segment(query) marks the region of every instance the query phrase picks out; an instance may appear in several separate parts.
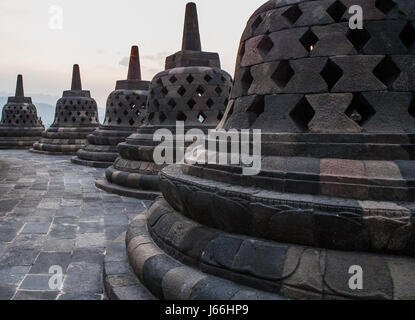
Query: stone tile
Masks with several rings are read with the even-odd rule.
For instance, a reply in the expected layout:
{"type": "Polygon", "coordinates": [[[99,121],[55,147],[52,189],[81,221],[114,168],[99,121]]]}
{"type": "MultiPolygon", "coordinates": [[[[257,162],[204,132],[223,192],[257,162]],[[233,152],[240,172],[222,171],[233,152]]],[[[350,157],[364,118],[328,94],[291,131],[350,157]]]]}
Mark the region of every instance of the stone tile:
{"type": "Polygon", "coordinates": [[[14,266],[10,267],[2,268],[0,270],[0,284],[15,285],[19,284],[25,276],[29,271],[30,270],[30,266],[14,266]]]}
{"type": "Polygon", "coordinates": [[[75,240],[73,239],[55,239],[51,238],[46,240],[44,246],[41,248],[45,251],[50,252],[72,252],[75,246],[75,240]]]}
{"type": "Polygon", "coordinates": [[[49,232],[50,224],[51,223],[44,223],[30,222],[32,223],[27,223],[23,228],[22,233],[25,234],[46,234],[49,232]]]}
{"type": "Polygon", "coordinates": [[[34,264],[30,270],[30,274],[49,274],[50,267],[54,266],[58,266],[62,268],[63,272],[66,272],[67,269],[71,260],[71,252],[64,253],[64,252],[57,253],[59,252],[41,252],[37,258],[34,264]]]}
{"type": "Polygon", "coordinates": [[[57,297],[59,293],[58,291],[32,291],[18,290],[14,297],[13,296],[13,300],[56,300],[57,297]]]}
{"type": "Polygon", "coordinates": [[[76,247],[79,248],[104,247],[106,246],[106,241],[105,237],[103,233],[87,233],[85,234],[77,234],[76,239],[76,247]]]}
{"type": "Polygon", "coordinates": [[[52,275],[44,274],[38,275],[40,274],[28,274],[24,279],[21,284],[19,288],[19,290],[23,290],[50,291],[55,291],[50,289],[49,282],[50,280],[52,275]]]}
{"type": "Polygon", "coordinates": [[[102,272],[102,267],[100,264],[81,262],[75,262],[70,265],[68,269],[67,275],[64,282],[63,289],[64,293],[96,294],[99,293],[103,293],[102,272]]]}
{"type": "Polygon", "coordinates": [[[10,300],[13,296],[16,290],[16,286],[14,285],[9,285],[1,284],[0,282],[0,300],[10,300]]]}

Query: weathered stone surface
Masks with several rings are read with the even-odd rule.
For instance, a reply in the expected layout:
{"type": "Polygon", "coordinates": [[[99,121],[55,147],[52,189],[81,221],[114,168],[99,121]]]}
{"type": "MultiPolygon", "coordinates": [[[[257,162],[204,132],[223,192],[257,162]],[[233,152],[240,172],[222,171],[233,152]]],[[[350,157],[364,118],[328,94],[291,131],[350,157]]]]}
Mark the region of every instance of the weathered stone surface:
{"type": "MultiPolygon", "coordinates": [[[[153,158],[154,150],[158,143],[153,140],[153,136],[157,129],[168,128],[175,132],[176,121],[184,123],[185,131],[195,128],[199,128],[203,130],[214,129],[222,118],[228,103],[232,80],[231,76],[220,68],[219,54],[203,52],[201,47],[196,6],[192,2],[186,5],[185,23],[183,35],[182,50],[166,59],[165,71],[158,73],[153,79],[149,88],[149,96],[146,109],[146,115],[143,125],[137,132],[127,137],[125,142],[118,144],[118,150],[120,155],[106,172],[106,177],[108,184],[97,183],[98,187],[114,193],[140,198],[153,199],[159,195],[159,180],[157,175],[164,165],[156,165],[153,158]]],[[[176,137],[173,137],[174,148],[178,149],[176,142],[176,137]]]]}
{"type": "Polygon", "coordinates": [[[3,107],[2,116],[0,123],[0,135],[1,139],[0,144],[0,149],[9,149],[30,148],[35,142],[39,140],[44,129],[41,119],[38,117],[36,108],[34,104],[32,104],[32,98],[24,96],[23,82],[23,78],[22,74],[17,76],[16,92],[14,97],[8,97],[7,104],[3,107]]]}
{"type": "Polygon", "coordinates": [[[98,115],[98,109],[95,100],[91,98],[89,91],[82,90],[79,66],[74,64],[73,70],[71,90],[64,91],[62,98],[57,101],[55,116],[55,121],[48,130],[42,133],[42,139],[33,145],[31,151],[44,154],[75,154],[86,142],[87,136],[97,128],[99,124],[98,115]]]}
{"type": "Polygon", "coordinates": [[[106,168],[112,165],[118,155],[117,145],[122,142],[138,128],[142,125],[145,117],[145,111],[148,94],[149,81],[141,81],[141,73],[139,53],[137,46],[133,46],[131,50],[129,67],[127,80],[123,80],[117,81],[116,88],[108,97],[104,122],[100,127],[88,136],[88,143],[81,149],[77,151],[77,156],[72,159],[73,163],[95,167],[99,167],[106,168]]]}

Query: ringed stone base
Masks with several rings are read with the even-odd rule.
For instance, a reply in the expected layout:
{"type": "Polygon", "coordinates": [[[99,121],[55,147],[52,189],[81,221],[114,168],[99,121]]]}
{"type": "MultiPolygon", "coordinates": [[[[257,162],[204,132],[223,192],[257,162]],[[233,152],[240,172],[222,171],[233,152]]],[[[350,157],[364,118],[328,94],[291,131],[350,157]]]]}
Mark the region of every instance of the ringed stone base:
{"type": "Polygon", "coordinates": [[[161,193],[156,191],[150,191],[131,188],[126,187],[122,186],[109,182],[104,178],[103,179],[99,179],[95,181],[95,186],[100,189],[106,192],[116,194],[122,196],[144,200],[154,200],[162,195],[161,193]]]}
{"type": "Polygon", "coordinates": [[[140,282],[135,275],[129,264],[125,244],[126,233],[124,232],[108,246],[104,260],[103,269],[103,276],[106,298],[110,300],[130,300],[134,301],[147,300],[154,300],[155,298],[140,282]]]}
{"type": "Polygon", "coordinates": [[[112,162],[96,161],[85,160],[81,159],[77,156],[76,156],[71,159],[72,164],[73,163],[79,165],[97,168],[107,168],[112,165],[112,162]]]}
{"type": "Polygon", "coordinates": [[[128,255],[134,270],[142,283],[159,298],[187,299],[191,298],[234,299],[239,291],[248,292],[250,297],[255,296],[254,292],[260,292],[261,300],[264,294],[276,298],[280,296],[296,299],[359,299],[368,300],[415,299],[415,259],[411,257],[324,249],[259,239],[253,237],[230,234],[220,230],[207,227],[183,216],[176,211],[161,197],[146,213],[147,219],[141,216],[132,222],[127,233],[128,255]],[[350,276],[349,271],[353,265],[361,266],[364,271],[364,290],[352,290],[349,285],[350,276]],[[179,295],[183,287],[189,288],[190,294],[179,295]],[[197,293],[201,289],[211,288],[207,295],[197,293]]]}
{"type": "Polygon", "coordinates": [[[146,216],[141,213],[130,225],[126,236],[127,250],[130,263],[136,275],[140,281],[157,299],[173,300],[279,300],[283,299],[278,295],[247,287],[237,284],[219,277],[213,276],[196,269],[188,266],[169,256],[154,243],[151,236],[148,231],[146,216]]]}

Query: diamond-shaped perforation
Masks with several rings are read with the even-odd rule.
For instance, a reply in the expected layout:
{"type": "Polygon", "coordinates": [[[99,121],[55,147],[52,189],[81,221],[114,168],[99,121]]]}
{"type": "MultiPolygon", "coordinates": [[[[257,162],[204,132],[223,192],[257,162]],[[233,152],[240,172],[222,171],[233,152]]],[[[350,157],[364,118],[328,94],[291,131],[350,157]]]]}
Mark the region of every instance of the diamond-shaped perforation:
{"type": "Polygon", "coordinates": [[[347,9],[347,7],[339,0],[337,0],[326,10],[329,15],[330,15],[335,22],[340,22],[345,13],[347,9]]]}
{"type": "Polygon", "coordinates": [[[168,93],[168,89],[165,87],[163,87],[161,91],[161,92],[165,97],[168,93]]]}
{"type": "Polygon", "coordinates": [[[247,94],[252,84],[254,79],[253,78],[251,74],[250,69],[245,69],[244,72],[243,76],[241,77],[241,81],[242,89],[244,94],[247,94]]]}
{"type": "Polygon", "coordinates": [[[269,36],[265,35],[258,44],[257,47],[257,48],[262,56],[266,56],[271,50],[273,48],[274,44],[272,40],[269,36]]]}
{"type": "Polygon", "coordinates": [[[356,94],[355,94],[353,99],[351,103],[345,113],[348,117],[354,121],[359,125],[362,126],[371,119],[376,112],[374,108],[367,101],[362,94],[358,93],[356,94]]]}
{"type": "Polygon", "coordinates": [[[413,25],[413,23],[408,23],[400,34],[400,38],[401,40],[408,49],[411,49],[415,43],[415,29],[413,25]]]}
{"type": "Polygon", "coordinates": [[[191,110],[192,109],[193,109],[196,104],[197,104],[195,100],[194,99],[190,99],[187,103],[187,104],[191,110]]]}
{"type": "Polygon", "coordinates": [[[207,105],[209,109],[214,105],[214,101],[210,98],[209,98],[206,103],[206,105],[207,105]]]}
{"type": "Polygon", "coordinates": [[[326,64],[321,73],[321,75],[327,84],[330,92],[332,89],[339,80],[343,75],[343,72],[341,68],[330,59],[329,58],[326,64]]]}
{"type": "Polygon", "coordinates": [[[272,76],[271,75],[272,80],[276,83],[279,88],[285,88],[288,83],[290,80],[294,75],[294,71],[291,67],[289,61],[285,60],[284,60],[279,63],[279,64],[276,70],[272,76]]]}
{"type": "Polygon", "coordinates": [[[221,95],[223,93],[223,89],[219,86],[218,85],[215,89],[215,92],[219,95],[221,95]]]}
{"type": "Polygon", "coordinates": [[[173,84],[176,82],[177,82],[178,79],[173,75],[174,76],[170,77],[169,81],[173,84]]]}
{"type": "Polygon", "coordinates": [[[415,96],[414,96],[411,102],[410,106],[408,110],[409,114],[414,118],[415,118],[415,96]]]}
{"type": "Polygon", "coordinates": [[[369,41],[371,37],[370,33],[365,29],[361,29],[349,29],[347,36],[348,40],[352,43],[355,49],[359,52],[360,52],[369,41]]]}
{"type": "Polygon", "coordinates": [[[374,70],[373,72],[376,77],[389,88],[391,87],[400,74],[400,70],[395,64],[390,57],[386,56],[377,66],[374,70]]]}
{"type": "Polygon", "coordinates": [[[295,6],[292,6],[281,15],[288,19],[289,23],[293,25],[300,18],[303,13],[299,7],[298,5],[293,5],[295,6]]]}
{"type": "Polygon", "coordinates": [[[170,99],[168,103],[168,104],[173,110],[175,108],[177,104],[174,99],[170,99]]]}
{"type": "Polygon", "coordinates": [[[177,93],[178,91],[179,95],[183,97],[185,95],[186,91],[186,89],[182,86],[178,89],[177,93]]]}
{"type": "Polygon", "coordinates": [[[252,126],[260,115],[264,112],[264,96],[256,96],[253,102],[248,108],[247,110],[249,125],[252,126]]]}
{"type": "Polygon", "coordinates": [[[197,117],[198,121],[202,124],[207,120],[207,116],[202,112],[200,112],[197,117]]]}
{"type": "Polygon", "coordinates": [[[179,121],[185,122],[187,120],[187,116],[182,112],[179,112],[176,116],[176,120],[179,121]]]}
{"type": "Polygon", "coordinates": [[[376,0],[375,5],[380,11],[386,15],[396,6],[396,3],[392,0],[376,0]]]}
{"type": "Polygon", "coordinates": [[[213,79],[210,75],[206,74],[208,75],[205,75],[204,80],[208,83],[213,79]]]}
{"type": "Polygon", "coordinates": [[[159,119],[160,123],[162,123],[167,119],[166,115],[162,112],[160,112],[159,115],[159,119]]]}
{"type": "Polygon", "coordinates": [[[200,96],[205,95],[203,94],[207,91],[201,86],[198,86],[196,90],[197,94],[200,96]]]}
{"type": "Polygon", "coordinates": [[[259,15],[255,20],[252,25],[252,31],[255,31],[263,21],[263,18],[259,15]]]}
{"type": "Polygon", "coordinates": [[[163,82],[161,78],[157,78],[159,79],[155,82],[160,86],[163,86],[163,82]]]}
{"type": "Polygon", "coordinates": [[[319,41],[319,38],[310,30],[312,29],[308,29],[300,39],[301,40],[299,40],[304,47],[308,52],[311,52],[314,48],[315,44],[319,41]]]}
{"type": "Polygon", "coordinates": [[[189,75],[186,79],[186,81],[190,84],[195,80],[193,76],[191,75],[189,75]]]}
{"type": "Polygon", "coordinates": [[[303,97],[297,104],[293,109],[290,114],[290,116],[297,125],[303,130],[308,130],[308,126],[315,114],[314,110],[305,97],[303,97]]]}

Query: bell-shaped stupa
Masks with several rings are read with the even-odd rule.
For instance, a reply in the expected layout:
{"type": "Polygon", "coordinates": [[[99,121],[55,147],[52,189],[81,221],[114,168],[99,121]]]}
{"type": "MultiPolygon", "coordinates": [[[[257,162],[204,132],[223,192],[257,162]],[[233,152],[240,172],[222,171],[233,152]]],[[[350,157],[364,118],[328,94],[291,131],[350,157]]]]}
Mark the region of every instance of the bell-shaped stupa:
{"type": "Polygon", "coordinates": [[[188,3],[186,9],[182,50],[171,56],[167,57],[165,70],[154,77],[151,83],[146,116],[144,126],[118,146],[120,155],[106,172],[106,179],[97,180],[96,184],[99,188],[118,194],[140,198],[154,198],[160,195],[158,173],[164,166],[155,163],[153,157],[154,148],[160,143],[152,140],[154,133],[159,129],[163,128],[168,129],[175,135],[176,122],[183,122],[185,132],[190,129],[197,128],[206,132],[209,129],[214,129],[222,118],[228,102],[231,85],[231,76],[220,68],[220,61],[218,53],[202,52],[199,32],[197,11],[195,3],[188,3]]]}
{"type": "Polygon", "coordinates": [[[250,19],[242,37],[230,103],[220,129],[262,129],[262,134],[251,131],[252,137],[261,137],[261,164],[258,175],[244,175],[246,163],[240,165],[190,164],[169,166],[161,171],[160,186],[164,196],[130,225],[127,237],[129,260],[142,283],[160,299],[241,299],[245,298],[342,299],[415,299],[415,24],[415,1],[400,0],[271,0],[257,10],[250,19]],[[351,29],[349,7],[356,4],[363,9],[363,29],[351,29]]]}
{"type": "Polygon", "coordinates": [[[74,154],[87,143],[87,136],[97,128],[99,124],[97,105],[95,101],[91,96],[89,91],[83,90],[82,89],[79,65],[74,65],[73,70],[71,90],[63,91],[63,97],[57,101],[54,122],[49,129],[42,133],[42,139],[33,145],[32,152],[47,154],[66,155],[74,154]]]}
{"type": "Polygon", "coordinates": [[[33,143],[39,140],[44,129],[40,118],[38,117],[36,108],[30,97],[24,97],[23,76],[18,74],[15,96],[8,98],[7,104],[3,107],[0,125],[0,149],[12,149],[17,148],[28,149],[32,147],[33,143]]]}
{"type": "Polygon", "coordinates": [[[73,163],[95,167],[106,168],[112,165],[118,156],[117,145],[122,142],[142,125],[145,118],[145,112],[150,82],[141,80],[141,70],[140,65],[139,50],[137,46],[133,46],[131,50],[127,81],[123,80],[117,81],[115,90],[108,97],[104,123],[92,133],[88,137],[88,144],[77,152],[77,156],[72,159],[73,163]]]}

